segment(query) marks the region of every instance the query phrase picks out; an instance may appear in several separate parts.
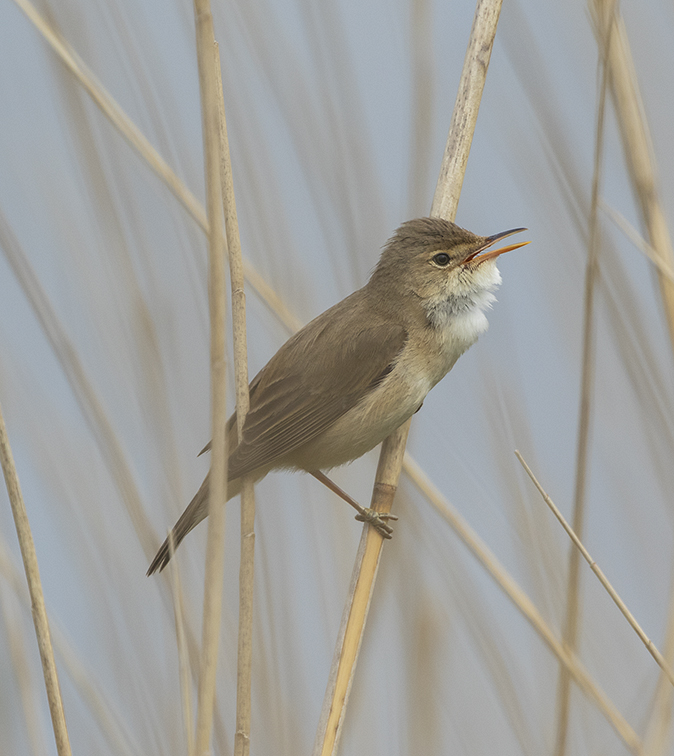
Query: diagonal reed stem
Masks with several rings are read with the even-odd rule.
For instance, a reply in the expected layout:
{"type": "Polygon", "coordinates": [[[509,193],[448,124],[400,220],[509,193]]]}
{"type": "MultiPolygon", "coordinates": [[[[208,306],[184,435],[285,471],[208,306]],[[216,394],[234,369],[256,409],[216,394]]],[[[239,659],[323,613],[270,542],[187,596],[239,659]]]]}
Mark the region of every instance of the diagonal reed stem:
{"type": "Polygon", "coordinates": [[[543,488],[520,453],[516,449],[515,454],[546,503],[569,536],[576,550],[586,561],[614,602],[646,647],[669,681],[674,687],[674,672],[666,660],[650,638],[646,634],[587,550],[574,530],[567,522],[560,511],[543,488]]]}
{"type": "Polygon", "coordinates": [[[70,756],[71,751],[47,616],[34,543],[2,412],[0,406],[0,464],[2,468],[16,528],[31,600],[32,614],[43,671],[50,712],[58,756],[70,756]]]}
{"type": "MultiPolygon", "coordinates": [[[[442,164],[430,214],[451,220],[455,217],[482,94],[501,7],[501,0],[478,0],[442,164]]],[[[365,625],[383,542],[382,536],[367,525],[358,551],[350,592],[346,603],[314,746],[314,756],[328,756],[336,752],[365,625]]],[[[370,506],[380,512],[390,512],[404,460],[404,452],[410,425],[409,420],[383,442],[370,506]]]]}

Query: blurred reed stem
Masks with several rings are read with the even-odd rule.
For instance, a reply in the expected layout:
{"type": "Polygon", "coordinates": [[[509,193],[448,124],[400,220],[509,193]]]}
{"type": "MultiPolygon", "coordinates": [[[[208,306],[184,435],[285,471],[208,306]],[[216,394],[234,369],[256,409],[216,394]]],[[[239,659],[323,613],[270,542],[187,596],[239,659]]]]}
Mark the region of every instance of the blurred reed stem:
{"type": "Polygon", "coordinates": [[[427,197],[426,193],[430,178],[434,103],[433,92],[435,74],[432,47],[429,43],[433,30],[433,5],[431,0],[410,0],[410,21],[411,67],[413,82],[411,90],[413,98],[411,109],[412,123],[411,161],[409,179],[408,217],[417,217],[425,212],[427,197]]]}
{"type": "Polygon", "coordinates": [[[674,269],[670,267],[669,262],[659,257],[657,252],[629,222],[624,216],[611,206],[604,200],[600,198],[599,205],[603,211],[610,219],[634,245],[638,250],[642,252],[664,277],[674,284],[674,269]]]}
{"type": "Polygon", "coordinates": [[[2,212],[0,212],[0,246],[22,289],[66,377],[84,417],[101,451],[103,459],[125,505],[145,554],[149,558],[156,550],[156,542],[142,505],[141,499],[130,464],[108,414],[99,398],[74,345],[57,315],[24,251],[2,212]]]}
{"type": "MultiPolygon", "coordinates": [[[[91,97],[94,102],[122,136],[173,194],[205,233],[209,235],[209,226],[206,211],[199,201],[170,167],[150,142],[95,76],[72,48],[34,7],[28,0],[14,0],[64,64],[91,97]]],[[[289,329],[296,330],[302,325],[288,309],[281,299],[249,262],[244,259],[243,264],[245,277],[253,291],[259,296],[260,300],[289,329]]]]}
{"type": "Polygon", "coordinates": [[[30,661],[31,651],[28,647],[30,643],[30,634],[25,631],[23,617],[18,608],[18,598],[11,594],[10,587],[0,583],[0,613],[5,627],[6,645],[11,661],[18,688],[18,692],[25,723],[25,729],[32,756],[41,756],[48,752],[47,739],[38,710],[38,703],[41,699],[41,695],[33,678],[30,661]]]}
{"type": "Polygon", "coordinates": [[[169,575],[172,591],[176,637],[179,665],[179,675],[183,713],[183,720],[186,739],[188,756],[194,756],[195,750],[194,724],[192,706],[192,691],[191,682],[192,674],[186,638],[184,605],[181,585],[177,562],[174,558],[175,546],[173,531],[169,529],[167,536],[169,547],[169,575]]]}
{"type": "MultiPolygon", "coordinates": [[[[587,486],[588,464],[594,378],[595,344],[594,300],[598,273],[598,261],[600,244],[598,214],[601,179],[603,166],[606,99],[608,84],[608,67],[607,63],[610,45],[612,20],[605,26],[607,33],[601,38],[595,140],[594,163],[590,206],[588,252],[585,275],[580,399],[574,492],[573,529],[582,538],[584,524],[587,486]]],[[[578,642],[580,603],[580,554],[573,546],[570,553],[566,592],[566,609],[563,633],[563,642],[570,653],[575,653],[578,642]]],[[[571,679],[566,667],[561,664],[559,674],[557,704],[557,730],[555,750],[556,756],[562,756],[566,753],[570,703],[571,679]]],[[[613,6],[608,11],[613,18],[613,6]]]]}

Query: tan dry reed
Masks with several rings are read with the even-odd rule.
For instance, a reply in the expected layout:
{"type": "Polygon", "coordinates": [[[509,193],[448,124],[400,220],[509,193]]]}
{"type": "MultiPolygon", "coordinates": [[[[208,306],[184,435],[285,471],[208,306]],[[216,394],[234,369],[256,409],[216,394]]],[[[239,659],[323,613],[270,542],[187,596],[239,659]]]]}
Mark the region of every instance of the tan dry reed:
{"type": "Polygon", "coordinates": [[[226,402],[225,325],[226,311],[225,266],[225,246],[222,225],[220,169],[219,112],[215,65],[213,20],[208,0],[195,0],[194,6],[200,91],[201,98],[208,227],[210,342],[212,436],[209,488],[209,508],[202,638],[202,654],[199,679],[195,748],[198,756],[209,752],[214,708],[224,575],[225,502],[227,498],[226,402]]]}
{"type": "MultiPolygon", "coordinates": [[[[219,52],[216,42],[215,51],[219,121],[221,190],[227,243],[229,253],[230,281],[232,301],[232,322],[235,377],[237,435],[238,443],[242,441],[243,428],[249,408],[249,391],[247,357],[246,310],[244,270],[236,207],[231,159],[226,121],[219,52]]],[[[255,512],[254,483],[251,478],[244,477],[241,482],[241,547],[239,585],[239,624],[237,664],[237,707],[234,756],[246,756],[250,749],[252,665],[253,603],[254,582],[255,512]]]]}

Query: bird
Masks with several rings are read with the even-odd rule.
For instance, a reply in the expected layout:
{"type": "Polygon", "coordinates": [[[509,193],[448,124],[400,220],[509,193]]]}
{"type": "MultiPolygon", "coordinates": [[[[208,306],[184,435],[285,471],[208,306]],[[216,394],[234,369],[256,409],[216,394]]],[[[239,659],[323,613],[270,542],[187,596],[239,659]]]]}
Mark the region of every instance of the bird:
{"type": "MultiPolygon", "coordinates": [[[[517,228],[490,236],[478,236],[449,221],[436,217],[424,217],[404,222],[387,242],[367,284],[321,314],[288,339],[249,384],[250,406],[238,444],[235,412],[227,423],[228,475],[227,499],[239,494],[243,475],[258,481],[273,469],[305,470],[325,480],[324,471],[343,465],[367,453],[418,411],[428,393],[451,369],[458,359],[488,327],[485,311],[491,307],[501,277],[495,262],[498,256],[530,242],[490,249],[497,241],[527,229],[517,228]]],[[[167,537],[147,570],[148,576],[164,568],[182,539],[208,515],[209,479],[208,475],[172,530],[172,548],[167,537]]],[[[371,522],[383,532],[391,530],[372,514],[371,522]]],[[[373,510],[362,510],[360,519],[368,519],[373,510]]]]}

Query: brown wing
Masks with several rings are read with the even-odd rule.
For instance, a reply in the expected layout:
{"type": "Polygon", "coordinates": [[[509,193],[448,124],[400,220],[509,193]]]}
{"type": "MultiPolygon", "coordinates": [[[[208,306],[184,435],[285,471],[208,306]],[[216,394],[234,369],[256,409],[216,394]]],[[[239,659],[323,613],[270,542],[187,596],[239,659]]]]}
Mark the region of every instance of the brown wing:
{"type": "Polygon", "coordinates": [[[314,320],[284,344],[251,384],[251,406],[244,426],[242,443],[232,452],[229,461],[229,478],[233,479],[271,463],[314,438],[355,405],[389,373],[406,340],[407,334],[403,326],[389,321],[366,309],[359,291],[314,320]]]}

